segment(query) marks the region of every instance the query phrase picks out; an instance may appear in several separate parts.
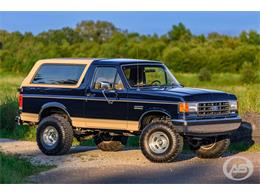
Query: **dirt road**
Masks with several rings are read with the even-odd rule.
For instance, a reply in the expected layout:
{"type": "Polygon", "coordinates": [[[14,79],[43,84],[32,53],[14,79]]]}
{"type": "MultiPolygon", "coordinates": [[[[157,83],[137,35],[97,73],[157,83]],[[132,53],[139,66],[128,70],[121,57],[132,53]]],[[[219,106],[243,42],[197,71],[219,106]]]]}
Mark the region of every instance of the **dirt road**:
{"type": "Polygon", "coordinates": [[[5,139],[0,139],[0,149],[6,153],[17,154],[24,158],[28,159],[35,164],[44,164],[57,165],[57,168],[52,169],[29,178],[32,183],[260,183],[260,152],[256,153],[250,153],[226,154],[225,157],[217,159],[198,159],[194,154],[187,152],[180,155],[176,162],[160,164],[152,163],[145,159],[139,149],[129,149],[118,152],[103,152],[93,147],[85,147],[79,146],[72,148],[70,154],[62,156],[45,156],[39,151],[35,142],[21,141],[17,141],[5,139]],[[252,175],[248,179],[241,181],[236,181],[228,179],[223,172],[223,163],[228,159],[235,156],[240,156],[245,157],[253,163],[254,171],[252,175]]]}

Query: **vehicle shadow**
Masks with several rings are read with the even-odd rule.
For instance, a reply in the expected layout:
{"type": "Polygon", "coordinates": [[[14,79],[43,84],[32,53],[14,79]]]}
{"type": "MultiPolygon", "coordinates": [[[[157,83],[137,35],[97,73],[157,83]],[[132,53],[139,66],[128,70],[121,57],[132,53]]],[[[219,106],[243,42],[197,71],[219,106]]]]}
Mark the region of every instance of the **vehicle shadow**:
{"type": "Polygon", "coordinates": [[[80,146],[73,146],[67,154],[64,155],[76,154],[81,153],[82,153],[95,150],[98,150],[97,147],[93,146],[82,146],[78,145],[80,146]]]}
{"type": "MultiPolygon", "coordinates": [[[[108,154],[109,152],[112,156],[112,154],[121,153],[125,153],[125,154],[127,158],[128,152],[135,151],[137,151],[141,153],[140,147],[130,147],[128,146],[123,149],[123,150],[115,152],[112,152],[102,151],[95,146],[82,146],[78,145],[80,146],[73,146],[69,152],[70,153],[65,154],[65,156],[70,155],[76,154],[80,155],[92,151],[98,151],[104,154],[108,154]]],[[[196,157],[196,154],[190,150],[184,149],[183,152],[172,162],[175,162],[189,160],[196,157]]],[[[145,158],[144,155],[143,158],[145,158]]],[[[185,147],[186,149],[186,146],[185,147]]]]}
{"type": "Polygon", "coordinates": [[[253,127],[251,123],[244,121],[240,124],[242,125],[231,135],[231,144],[228,151],[229,151],[230,155],[235,154],[249,150],[255,143],[255,142],[253,139],[253,127]]]}

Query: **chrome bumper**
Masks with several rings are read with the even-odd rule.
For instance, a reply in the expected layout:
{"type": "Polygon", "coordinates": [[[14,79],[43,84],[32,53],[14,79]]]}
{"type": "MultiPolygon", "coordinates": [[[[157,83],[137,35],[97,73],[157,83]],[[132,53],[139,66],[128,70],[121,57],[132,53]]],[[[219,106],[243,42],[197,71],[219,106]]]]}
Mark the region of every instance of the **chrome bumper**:
{"type": "Polygon", "coordinates": [[[241,123],[241,118],[239,117],[233,117],[231,118],[212,119],[198,120],[172,120],[173,125],[175,126],[178,132],[181,132],[187,134],[224,134],[232,131],[238,129],[241,123]]]}

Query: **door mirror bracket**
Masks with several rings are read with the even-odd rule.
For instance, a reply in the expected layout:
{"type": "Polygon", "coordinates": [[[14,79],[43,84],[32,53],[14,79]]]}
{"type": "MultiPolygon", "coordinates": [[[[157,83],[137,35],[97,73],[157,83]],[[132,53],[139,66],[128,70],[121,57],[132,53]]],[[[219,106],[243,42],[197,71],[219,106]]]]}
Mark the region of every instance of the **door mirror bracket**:
{"type": "Polygon", "coordinates": [[[107,91],[104,89],[103,88],[102,93],[106,100],[108,104],[113,104],[113,101],[108,99],[108,98],[105,93],[107,91]]]}

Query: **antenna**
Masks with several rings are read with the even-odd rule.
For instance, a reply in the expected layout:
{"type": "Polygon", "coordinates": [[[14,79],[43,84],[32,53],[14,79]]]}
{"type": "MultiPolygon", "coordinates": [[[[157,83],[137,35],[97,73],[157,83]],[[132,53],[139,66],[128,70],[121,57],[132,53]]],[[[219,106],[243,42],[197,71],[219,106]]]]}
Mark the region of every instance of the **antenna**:
{"type": "Polygon", "coordinates": [[[138,64],[139,58],[139,49],[137,46],[137,89],[140,90],[139,85],[140,85],[139,74],[139,62],[138,64]]]}

